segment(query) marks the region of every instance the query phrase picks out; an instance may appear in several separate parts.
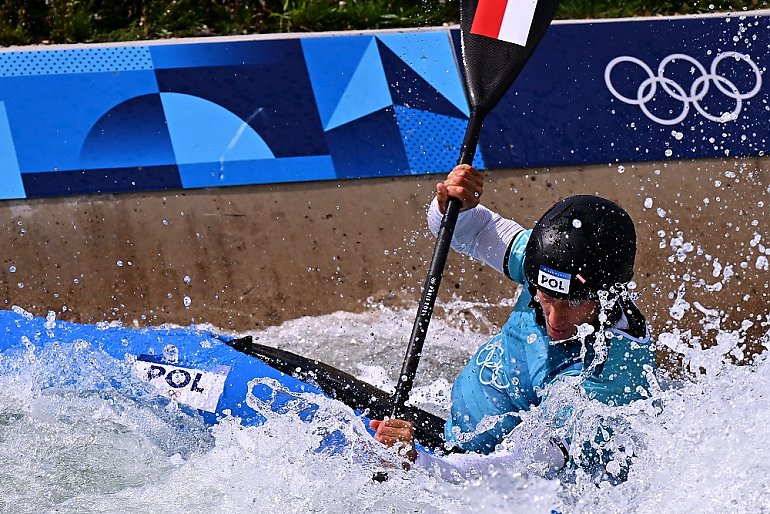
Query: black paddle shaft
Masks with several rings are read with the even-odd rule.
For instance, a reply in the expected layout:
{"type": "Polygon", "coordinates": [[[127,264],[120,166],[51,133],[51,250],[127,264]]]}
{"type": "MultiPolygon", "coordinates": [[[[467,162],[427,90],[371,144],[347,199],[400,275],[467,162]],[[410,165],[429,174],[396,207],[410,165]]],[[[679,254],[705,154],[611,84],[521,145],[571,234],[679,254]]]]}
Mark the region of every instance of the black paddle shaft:
{"type": "MultiPolygon", "coordinates": [[[[450,197],[447,203],[442,221],[437,235],[437,239],[427,277],[424,283],[421,298],[406,353],[406,357],[402,366],[393,400],[392,418],[403,416],[405,403],[411,391],[431,318],[449,251],[454,231],[462,203],[458,198],[450,197]]],[[[478,115],[473,111],[468,123],[462,148],[459,164],[472,164],[482,125],[483,117],[478,115]]]]}
{"type": "MultiPolygon", "coordinates": [[[[471,33],[471,27],[480,0],[461,0],[461,48],[466,90],[471,108],[471,114],[461,150],[459,164],[472,164],[484,118],[495,106],[512,84],[547,30],[558,6],[559,0],[538,0],[526,45],[523,46],[471,33]]],[[[441,223],[428,274],[424,284],[416,318],[393,398],[392,417],[403,417],[405,403],[412,388],[445,265],[462,202],[458,199],[450,197],[441,223]]]]}

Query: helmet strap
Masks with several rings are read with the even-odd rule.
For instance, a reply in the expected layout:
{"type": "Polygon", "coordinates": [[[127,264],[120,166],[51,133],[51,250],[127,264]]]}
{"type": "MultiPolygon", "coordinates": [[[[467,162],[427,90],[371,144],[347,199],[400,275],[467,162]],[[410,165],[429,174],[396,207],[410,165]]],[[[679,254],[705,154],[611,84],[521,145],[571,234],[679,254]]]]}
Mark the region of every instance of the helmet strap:
{"type": "Polygon", "coordinates": [[[607,313],[607,320],[603,328],[607,328],[611,327],[616,324],[621,320],[623,313],[623,309],[621,303],[621,296],[616,294],[612,294],[609,298],[611,302],[610,310],[607,313]]]}
{"type": "Polygon", "coordinates": [[[528,288],[531,298],[531,299],[528,305],[529,308],[533,309],[535,316],[535,320],[538,325],[545,328],[546,326],[545,318],[544,313],[542,307],[536,298],[537,288],[529,283],[528,288]]]}

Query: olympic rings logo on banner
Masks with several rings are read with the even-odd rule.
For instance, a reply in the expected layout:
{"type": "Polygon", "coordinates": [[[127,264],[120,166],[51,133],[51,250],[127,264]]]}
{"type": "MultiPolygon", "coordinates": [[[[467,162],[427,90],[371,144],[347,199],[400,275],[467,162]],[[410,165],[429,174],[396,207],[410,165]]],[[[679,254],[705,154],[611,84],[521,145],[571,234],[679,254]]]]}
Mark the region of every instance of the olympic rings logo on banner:
{"type": "Polygon", "coordinates": [[[719,53],[713,60],[708,72],[699,61],[688,55],[679,53],[666,56],[658,66],[657,76],[646,63],[636,57],[628,56],[620,56],[613,59],[606,66],[604,76],[607,87],[614,97],[628,105],[638,105],[644,114],[651,120],[663,125],[676,125],[687,117],[692,106],[704,117],[711,121],[723,123],[737,119],[743,109],[743,101],[755,97],[762,87],[761,72],[756,63],[747,55],[732,51],[719,53]],[[649,75],[638,87],[635,98],[625,96],[618,92],[610,79],[613,68],[620,63],[631,63],[639,66],[649,75]],[[718,66],[726,57],[746,62],[754,73],[755,81],[754,87],[748,92],[742,93],[732,81],[718,73],[718,66]],[[673,99],[682,102],[682,110],[677,116],[671,119],[662,118],[651,112],[647,105],[657,92],[659,86],[673,99]],[[690,86],[689,92],[681,85],[665,75],[666,66],[677,59],[691,63],[700,74],[690,86]],[[712,84],[723,94],[735,101],[735,107],[730,111],[717,116],[706,111],[700,103],[710,91],[712,84]]]}

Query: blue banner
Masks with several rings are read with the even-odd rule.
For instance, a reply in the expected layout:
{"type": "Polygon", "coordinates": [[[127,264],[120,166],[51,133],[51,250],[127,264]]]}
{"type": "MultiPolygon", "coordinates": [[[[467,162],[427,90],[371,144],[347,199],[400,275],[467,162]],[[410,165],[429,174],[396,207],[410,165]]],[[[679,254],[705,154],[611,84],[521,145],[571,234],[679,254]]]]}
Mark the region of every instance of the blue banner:
{"type": "Polygon", "coordinates": [[[553,24],[512,88],[485,121],[480,144],[487,167],[496,168],[617,163],[638,161],[762,155],[770,149],[770,89],[763,78],[770,59],[770,16],[733,15],[603,22],[553,24]]]}
{"type": "MultiPolygon", "coordinates": [[[[193,188],[434,173],[445,173],[456,163],[469,112],[462,83],[458,29],[266,38],[245,38],[37,49],[0,52],[0,199],[193,188]]],[[[770,145],[770,110],[764,76],[770,45],[770,17],[759,14],[554,24],[518,79],[484,123],[475,166],[497,168],[618,163],[651,160],[763,155],[770,145]]]]}
{"type": "MultiPolygon", "coordinates": [[[[0,52],[0,198],[14,198],[192,188],[416,174],[450,169],[458,156],[469,112],[449,33],[441,30],[269,39],[243,39],[134,46],[104,46],[0,52]]],[[[480,156],[475,164],[484,167],[480,156]]]]}

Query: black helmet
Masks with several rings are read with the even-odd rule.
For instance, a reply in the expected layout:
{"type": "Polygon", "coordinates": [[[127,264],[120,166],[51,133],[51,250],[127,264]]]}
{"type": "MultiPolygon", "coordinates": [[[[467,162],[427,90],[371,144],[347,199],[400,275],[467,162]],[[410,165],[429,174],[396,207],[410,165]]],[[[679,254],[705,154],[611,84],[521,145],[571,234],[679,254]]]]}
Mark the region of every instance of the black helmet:
{"type": "Polygon", "coordinates": [[[633,221],[625,210],[613,202],[597,196],[587,195],[576,195],[559,201],[542,216],[533,229],[526,250],[524,265],[525,276],[530,285],[557,299],[568,300],[596,299],[598,291],[609,290],[614,285],[627,283],[632,279],[636,248],[636,235],[633,221]]]}

